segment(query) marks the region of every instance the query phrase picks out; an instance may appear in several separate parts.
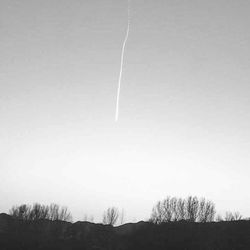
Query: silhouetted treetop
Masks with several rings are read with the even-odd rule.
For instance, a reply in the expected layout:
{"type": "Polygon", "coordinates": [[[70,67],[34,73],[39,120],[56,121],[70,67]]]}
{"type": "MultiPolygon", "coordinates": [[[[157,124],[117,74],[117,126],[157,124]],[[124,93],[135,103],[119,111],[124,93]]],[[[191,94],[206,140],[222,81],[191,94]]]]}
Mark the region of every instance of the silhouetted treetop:
{"type": "Polygon", "coordinates": [[[38,203],[35,203],[32,205],[23,204],[19,206],[13,206],[9,211],[9,215],[13,216],[12,217],[24,220],[35,220],[44,219],[53,220],[51,221],[57,220],[68,221],[68,222],[72,221],[72,216],[70,212],[68,211],[67,207],[61,207],[58,205],[53,203],[48,206],[49,205],[42,205],[38,203]]]}
{"type": "Polygon", "coordinates": [[[168,196],[167,198],[162,201],[159,201],[154,207],[151,216],[150,221],[156,224],[165,223],[163,222],[179,221],[183,220],[193,222],[209,222],[214,220],[215,212],[215,207],[214,203],[203,198],[198,199],[196,196],[190,196],[185,199],[173,197],[168,196]]]}

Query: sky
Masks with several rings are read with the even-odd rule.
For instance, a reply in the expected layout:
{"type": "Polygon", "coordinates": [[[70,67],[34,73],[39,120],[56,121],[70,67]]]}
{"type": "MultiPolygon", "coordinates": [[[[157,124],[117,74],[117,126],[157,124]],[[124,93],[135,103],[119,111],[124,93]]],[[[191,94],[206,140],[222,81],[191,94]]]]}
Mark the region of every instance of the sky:
{"type": "Polygon", "coordinates": [[[249,191],[250,161],[249,153],[250,143],[250,85],[250,43],[249,22],[250,2],[246,0],[131,0],[131,20],[129,37],[126,46],[121,87],[119,120],[115,123],[115,110],[122,44],[126,33],[127,17],[127,0],[122,0],[0,0],[0,199],[0,212],[7,212],[14,205],[38,202],[45,204],[56,203],[67,206],[73,214],[74,220],[82,220],[86,214],[94,217],[96,222],[101,221],[104,210],[113,205],[125,211],[125,221],[147,220],[155,203],[169,195],[185,198],[188,194],[204,197],[214,202],[219,213],[227,211],[238,211],[245,216],[250,216],[250,195],[249,191]]]}

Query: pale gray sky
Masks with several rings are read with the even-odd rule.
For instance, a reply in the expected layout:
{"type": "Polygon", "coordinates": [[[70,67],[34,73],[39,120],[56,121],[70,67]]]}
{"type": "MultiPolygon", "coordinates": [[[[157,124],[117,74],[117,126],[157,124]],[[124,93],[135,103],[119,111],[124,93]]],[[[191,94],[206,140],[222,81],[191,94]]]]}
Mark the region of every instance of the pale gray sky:
{"type": "Polygon", "coordinates": [[[127,220],[148,218],[154,203],[168,195],[184,197],[189,194],[205,197],[214,201],[218,211],[237,210],[246,216],[250,216],[250,195],[249,191],[250,105],[249,101],[250,57],[250,2],[246,0],[156,0],[131,0],[131,27],[125,54],[124,72],[121,91],[119,123],[115,123],[115,105],[122,43],[126,32],[127,0],[11,0],[0,0],[0,161],[1,179],[0,183],[1,211],[7,212],[12,205],[37,201],[43,203],[55,202],[69,207],[75,219],[82,219],[85,213],[93,215],[98,222],[105,208],[114,205],[125,210],[127,220]]]}

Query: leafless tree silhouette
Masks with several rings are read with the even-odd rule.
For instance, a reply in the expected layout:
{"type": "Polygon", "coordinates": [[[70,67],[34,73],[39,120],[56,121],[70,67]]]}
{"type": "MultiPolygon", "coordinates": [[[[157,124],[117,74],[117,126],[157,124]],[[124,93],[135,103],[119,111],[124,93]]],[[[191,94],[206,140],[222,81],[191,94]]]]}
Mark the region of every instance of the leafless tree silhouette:
{"type": "Polygon", "coordinates": [[[186,201],[186,220],[193,222],[195,222],[197,219],[198,215],[199,203],[197,197],[195,197],[189,196],[186,201]]]}
{"type": "Polygon", "coordinates": [[[242,215],[238,212],[233,212],[235,213],[230,212],[226,212],[224,220],[227,221],[235,221],[240,220],[242,219],[242,215]]]}
{"type": "Polygon", "coordinates": [[[9,210],[9,214],[14,217],[19,219],[28,220],[30,219],[30,210],[31,210],[30,206],[26,205],[27,204],[23,204],[19,206],[14,206],[9,210]]]}
{"type": "Polygon", "coordinates": [[[201,198],[201,200],[199,202],[199,206],[198,221],[201,222],[207,222],[212,221],[214,220],[215,212],[215,204],[210,201],[206,201],[205,198],[201,198]]]}
{"type": "Polygon", "coordinates": [[[152,222],[158,224],[165,222],[176,221],[184,220],[192,222],[204,222],[213,221],[215,214],[215,205],[210,201],[206,201],[204,197],[199,200],[197,197],[190,196],[185,199],[173,197],[168,197],[162,201],[159,201],[153,209],[150,220],[152,222]]]}
{"type": "Polygon", "coordinates": [[[109,208],[104,212],[103,217],[103,224],[112,225],[112,226],[115,225],[119,217],[119,212],[117,208],[115,207],[111,207],[109,208]]]}
{"type": "Polygon", "coordinates": [[[19,219],[28,220],[37,220],[42,219],[55,220],[72,221],[72,217],[71,214],[66,207],[64,207],[60,208],[60,206],[56,204],[52,204],[49,206],[38,204],[40,203],[36,203],[32,205],[34,206],[24,204],[19,206],[14,206],[10,209],[9,214],[14,217],[19,219]]]}

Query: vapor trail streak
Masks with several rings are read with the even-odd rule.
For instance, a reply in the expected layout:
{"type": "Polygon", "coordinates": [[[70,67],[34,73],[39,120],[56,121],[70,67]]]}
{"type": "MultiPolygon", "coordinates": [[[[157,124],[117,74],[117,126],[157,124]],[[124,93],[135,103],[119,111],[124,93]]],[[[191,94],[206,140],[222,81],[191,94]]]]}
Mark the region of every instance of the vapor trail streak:
{"type": "Polygon", "coordinates": [[[118,121],[119,113],[119,103],[120,95],[121,83],[123,71],[124,58],[124,54],[126,45],[128,39],[130,28],[130,0],[128,0],[128,4],[127,23],[127,29],[125,38],[123,43],[121,57],[120,71],[119,75],[118,88],[117,93],[116,108],[116,112],[115,119],[116,123],[118,121]]]}

